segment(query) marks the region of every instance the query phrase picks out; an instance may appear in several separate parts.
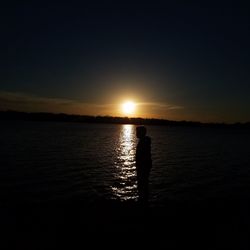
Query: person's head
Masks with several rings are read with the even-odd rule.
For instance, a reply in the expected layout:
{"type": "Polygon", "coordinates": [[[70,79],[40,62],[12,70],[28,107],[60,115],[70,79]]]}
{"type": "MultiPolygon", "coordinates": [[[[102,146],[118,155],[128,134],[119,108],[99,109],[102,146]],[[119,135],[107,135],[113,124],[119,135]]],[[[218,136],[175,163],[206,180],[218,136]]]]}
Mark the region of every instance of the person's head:
{"type": "Polygon", "coordinates": [[[145,137],[147,132],[146,127],[142,126],[138,126],[137,128],[136,126],[136,134],[137,138],[140,138],[138,139],[145,137]]]}

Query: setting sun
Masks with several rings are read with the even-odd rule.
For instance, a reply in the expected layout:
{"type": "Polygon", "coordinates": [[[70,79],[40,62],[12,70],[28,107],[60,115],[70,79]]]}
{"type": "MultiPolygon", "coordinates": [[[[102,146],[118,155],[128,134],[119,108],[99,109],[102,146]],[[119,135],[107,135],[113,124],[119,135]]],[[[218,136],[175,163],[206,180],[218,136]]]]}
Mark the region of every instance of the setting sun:
{"type": "Polygon", "coordinates": [[[134,102],[130,101],[123,103],[122,106],[122,110],[124,114],[130,115],[134,113],[135,111],[135,106],[136,106],[134,102]]]}

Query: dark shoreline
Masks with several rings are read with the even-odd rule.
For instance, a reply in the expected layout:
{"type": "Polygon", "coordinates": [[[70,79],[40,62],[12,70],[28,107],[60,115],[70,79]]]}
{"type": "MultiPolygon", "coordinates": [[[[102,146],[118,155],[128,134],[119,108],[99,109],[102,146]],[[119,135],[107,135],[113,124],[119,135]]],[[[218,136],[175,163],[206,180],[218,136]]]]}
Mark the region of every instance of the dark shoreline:
{"type": "Polygon", "coordinates": [[[72,115],[68,114],[60,113],[31,112],[10,111],[0,111],[0,120],[10,120],[17,121],[15,120],[30,121],[48,121],[65,122],[88,123],[99,123],[122,124],[149,125],[172,126],[195,127],[227,128],[250,129],[250,122],[242,123],[234,123],[230,124],[226,123],[205,123],[194,121],[175,121],[162,119],[138,118],[121,117],[103,116],[72,115]]]}
{"type": "Polygon", "coordinates": [[[118,248],[122,246],[130,247],[134,246],[170,249],[179,249],[185,247],[193,247],[203,249],[249,249],[250,243],[249,235],[250,233],[250,217],[249,213],[250,205],[250,199],[245,199],[229,198],[222,200],[213,200],[201,202],[188,201],[182,202],[170,201],[166,201],[164,206],[143,208],[134,201],[123,202],[108,200],[100,200],[91,204],[87,204],[83,201],[78,200],[61,202],[52,202],[36,204],[25,204],[17,206],[13,205],[1,209],[1,217],[2,225],[5,230],[8,247],[16,249],[36,249],[59,248],[63,247],[72,248],[78,247],[89,248],[100,246],[114,247],[118,248]]]}

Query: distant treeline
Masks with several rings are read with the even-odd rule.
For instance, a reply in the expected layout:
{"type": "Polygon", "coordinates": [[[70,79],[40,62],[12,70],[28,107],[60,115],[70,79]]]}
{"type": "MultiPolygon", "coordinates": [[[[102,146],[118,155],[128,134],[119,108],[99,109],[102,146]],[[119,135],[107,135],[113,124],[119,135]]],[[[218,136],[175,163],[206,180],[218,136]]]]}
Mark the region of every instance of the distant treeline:
{"type": "Polygon", "coordinates": [[[205,123],[190,121],[176,121],[161,119],[137,118],[122,117],[102,116],[75,115],[71,114],[59,113],[34,112],[7,111],[0,111],[0,120],[13,120],[36,121],[46,121],[69,122],[73,122],[96,123],[106,123],[121,124],[150,125],[154,125],[177,126],[184,126],[207,127],[227,127],[246,128],[250,128],[250,122],[244,123],[236,123],[232,124],[220,123],[205,123]]]}

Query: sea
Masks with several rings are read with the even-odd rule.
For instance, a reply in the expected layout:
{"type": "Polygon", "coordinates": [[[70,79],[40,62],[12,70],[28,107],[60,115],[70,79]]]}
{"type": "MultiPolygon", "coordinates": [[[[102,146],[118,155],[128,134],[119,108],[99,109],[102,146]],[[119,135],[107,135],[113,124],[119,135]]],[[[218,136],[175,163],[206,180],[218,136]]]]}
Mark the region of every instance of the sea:
{"type": "MultiPolygon", "coordinates": [[[[135,155],[137,140],[135,133],[136,126],[129,124],[102,124],[80,123],[23,121],[0,121],[0,191],[1,205],[14,204],[37,203],[55,201],[81,200],[90,204],[100,199],[124,201],[134,201],[138,200],[135,163],[135,155]]],[[[250,131],[246,129],[228,128],[195,127],[175,126],[146,126],[148,135],[152,141],[152,159],[153,165],[149,180],[151,206],[163,206],[168,200],[185,201],[198,201],[210,199],[219,199],[227,197],[245,197],[249,195],[250,185],[250,131]]]]}

